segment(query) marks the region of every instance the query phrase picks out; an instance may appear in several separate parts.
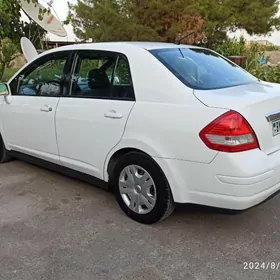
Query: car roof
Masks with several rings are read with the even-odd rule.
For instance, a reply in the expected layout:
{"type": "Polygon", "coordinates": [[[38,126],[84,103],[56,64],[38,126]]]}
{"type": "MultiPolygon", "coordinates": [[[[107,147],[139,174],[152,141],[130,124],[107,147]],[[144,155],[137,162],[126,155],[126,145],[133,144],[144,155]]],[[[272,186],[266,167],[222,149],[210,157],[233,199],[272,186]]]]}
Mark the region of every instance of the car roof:
{"type": "Polygon", "coordinates": [[[199,48],[199,47],[191,45],[187,45],[181,44],[179,45],[174,43],[156,42],[135,42],[131,41],[133,42],[123,42],[123,44],[133,45],[138,47],[141,48],[149,50],[156,49],[173,48],[178,48],[179,46],[187,48],[199,48]]]}
{"type": "Polygon", "coordinates": [[[115,46],[119,49],[122,44],[125,48],[130,46],[134,48],[139,48],[148,50],[159,49],[174,48],[178,48],[179,46],[185,48],[200,48],[200,47],[189,45],[180,44],[180,45],[174,43],[154,42],[136,42],[130,41],[132,42],[109,42],[87,43],[81,43],[73,44],[56,48],[55,48],[51,50],[52,52],[65,50],[92,49],[102,49],[103,46],[106,50],[110,49],[114,50],[115,46]]]}

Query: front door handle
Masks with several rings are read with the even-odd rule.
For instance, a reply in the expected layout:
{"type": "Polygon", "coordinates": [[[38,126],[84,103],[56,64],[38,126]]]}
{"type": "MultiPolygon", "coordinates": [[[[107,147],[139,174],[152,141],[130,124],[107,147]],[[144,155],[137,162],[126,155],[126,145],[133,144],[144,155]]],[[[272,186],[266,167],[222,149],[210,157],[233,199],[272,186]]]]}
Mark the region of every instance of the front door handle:
{"type": "Polygon", "coordinates": [[[107,112],[103,115],[107,118],[117,119],[121,119],[123,116],[122,114],[115,111],[116,110],[112,110],[107,112]]]}
{"type": "Polygon", "coordinates": [[[40,111],[45,112],[51,112],[52,111],[52,107],[51,107],[47,105],[43,106],[45,107],[40,108],[40,111]]]}

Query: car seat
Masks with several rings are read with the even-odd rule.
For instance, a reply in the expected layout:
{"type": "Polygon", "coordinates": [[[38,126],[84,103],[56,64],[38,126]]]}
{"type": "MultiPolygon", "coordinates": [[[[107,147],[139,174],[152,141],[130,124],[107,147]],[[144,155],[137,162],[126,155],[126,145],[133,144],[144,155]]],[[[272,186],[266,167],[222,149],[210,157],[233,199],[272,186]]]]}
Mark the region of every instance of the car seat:
{"type": "Polygon", "coordinates": [[[110,82],[108,76],[104,70],[100,69],[93,69],[89,71],[88,76],[88,86],[90,90],[90,92],[86,94],[88,95],[89,94],[92,96],[109,97],[110,95],[110,89],[109,91],[110,86],[110,82]]]}

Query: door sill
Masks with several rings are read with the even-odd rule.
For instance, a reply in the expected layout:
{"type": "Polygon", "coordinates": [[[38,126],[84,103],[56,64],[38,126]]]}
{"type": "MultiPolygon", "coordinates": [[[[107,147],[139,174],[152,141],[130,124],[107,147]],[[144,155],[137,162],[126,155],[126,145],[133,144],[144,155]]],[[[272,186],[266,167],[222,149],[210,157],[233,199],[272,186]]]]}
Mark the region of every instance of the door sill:
{"type": "Polygon", "coordinates": [[[65,167],[48,161],[44,160],[19,152],[11,150],[12,151],[8,151],[8,154],[12,157],[44,168],[52,171],[68,176],[66,177],[71,177],[81,181],[83,181],[103,189],[108,190],[109,190],[108,186],[108,182],[106,182],[100,179],[84,173],[65,167]]]}

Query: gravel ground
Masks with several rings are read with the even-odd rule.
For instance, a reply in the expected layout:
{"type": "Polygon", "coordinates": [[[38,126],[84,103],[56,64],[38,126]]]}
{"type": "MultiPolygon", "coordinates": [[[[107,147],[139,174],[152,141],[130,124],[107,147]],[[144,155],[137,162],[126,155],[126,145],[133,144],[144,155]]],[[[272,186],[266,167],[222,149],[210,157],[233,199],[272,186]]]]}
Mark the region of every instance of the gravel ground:
{"type": "Polygon", "coordinates": [[[259,206],[244,213],[236,215],[228,215],[210,209],[199,207],[181,207],[162,223],[150,226],[141,225],[131,220],[122,213],[112,194],[95,187],[19,161],[15,161],[0,166],[0,280],[35,280],[40,279],[53,280],[97,280],[101,279],[120,280],[165,280],[170,279],[207,280],[280,279],[280,264],[278,270],[265,267],[270,262],[280,263],[280,195],[259,206]],[[254,269],[244,269],[246,262],[254,262],[254,269]]]}

